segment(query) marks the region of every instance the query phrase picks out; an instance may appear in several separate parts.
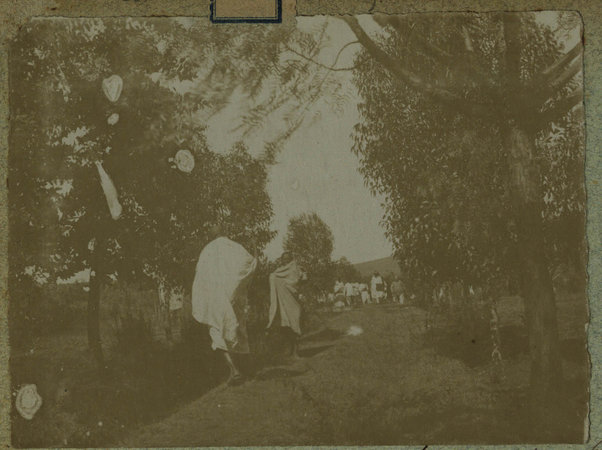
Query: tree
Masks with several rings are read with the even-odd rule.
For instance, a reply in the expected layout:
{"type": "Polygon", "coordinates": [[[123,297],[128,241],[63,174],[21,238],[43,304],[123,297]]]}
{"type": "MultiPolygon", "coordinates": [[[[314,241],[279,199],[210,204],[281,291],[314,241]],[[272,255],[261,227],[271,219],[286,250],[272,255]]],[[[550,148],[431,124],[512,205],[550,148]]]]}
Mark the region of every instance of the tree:
{"type": "Polygon", "coordinates": [[[307,275],[307,292],[316,295],[331,287],[332,267],[331,255],[334,247],[334,239],[331,229],[316,213],[305,213],[290,219],[286,236],[283,243],[284,250],[293,254],[307,275]]]}
{"type": "Polygon", "coordinates": [[[360,281],[362,277],[360,272],[344,257],[342,257],[336,261],[332,261],[334,278],[343,281],[352,281],[356,282],[360,281]]]}
{"type": "Polygon", "coordinates": [[[569,224],[583,242],[583,181],[579,173],[583,167],[581,113],[573,109],[583,102],[578,78],[581,71],[581,44],[565,52],[550,28],[536,23],[532,14],[496,14],[429,16],[373,16],[384,32],[377,39],[370,36],[354,16],[343,17],[362,46],[354,76],[364,102],[359,106],[363,121],[356,127],[354,151],[360,156],[363,173],[373,190],[386,196],[388,236],[393,240],[399,262],[422,280],[433,279],[438,283],[455,279],[484,284],[511,276],[518,277],[525,302],[531,357],[531,382],[541,396],[550,391],[561,376],[555,300],[550,274],[551,240],[567,248],[566,238],[553,238],[548,229],[555,220],[569,224]],[[542,146],[554,128],[562,130],[563,146],[542,146]],[[570,170],[568,186],[555,178],[555,162],[570,170]],[[563,161],[551,154],[573,153],[563,161]],[[568,209],[559,205],[571,203],[568,209]]]}
{"type": "MultiPolygon", "coordinates": [[[[262,27],[240,24],[215,27],[202,19],[36,19],[23,27],[11,47],[11,74],[10,229],[11,293],[15,293],[33,278],[25,273],[52,281],[91,267],[88,324],[90,346],[102,367],[99,322],[100,291],[109,273],[124,280],[150,276],[163,282],[188,285],[192,275],[193,262],[205,241],[207,228],[216,220],[224,221],[231,235],[257,254],[274,235],[269,229],[272,205],[265,192],[266,171],[283,142],[303,123],[305,110],[319,99],[323,88],[335,93],[341,87],[327,76],[310,72],[311,62],[300,58],[285,48],[291,45],[312,56],[321,49],[325,26],[314,35],[285,26],[262,27]],[[243,145],[237,145],[228,156],[216,154],[205,143],[203,122],[226,106],[235,92],[246,95],[250,105],[237,128],[244,131],[243,137],[267,121],[281,120],[284,126],[259,156],[250,156],[243,145]],[[124,211],[118,222],[110,219],[94,163],[101,162],[115,183],[124,211]],[[183,147],[192,153],[197,165],[190,174],[171,169],[169,160],[183,147]],[[101,91],[102,79],[118,74],[123,81],[123,91],[115,103],[108,100],[101,91]]],[[[21,302],[14,294],[11,302],[21,302]]]]}
{"type": "MultiPolygon", "coordinates": [[[[355,150],[361,157],[365,177],[375,191],[384,193],[388,207],[386,221],[400,260],[409,260],[424,278],[477,280],[505,277],[511,272],[522,279],[531,346],[533,383],[546,391],[559,372],[554,295],[549,274],[549,245],[568,249],[566,229],[583,231],[582,182],[574,177],[550,198],[550,193],[560,185],[551,178],[561,173],[557,161],[573,170],[582,163],[579,155],[565,155],[582,137],[577,107],[583,96],[578,88],[580,46],[564,53],[554,34],[527,14],[451,15],[443,23],[440,16],[406,17],[374,15],[384,34],[373,39],[354,17],[342,17],[358,39],[342,47],[330,67],[312,61],[323,45],[324,26],[313,36],[277,27],[224,27],[203,29],[181,20],[178,27],[156,20],[64,22],[65,33],[56,33],[45,20],[25,27],[13,52],[22,63],[11,73],[12,116],[21,132],[11,132],[11,167],[11,205],[11,255],[22,255],[17,247],[29,237],[43,245],[54,233],[47,219],[59,207],[76,246],[31,245],[30,254],[46,255],[38,261],[58,259],[66,274],[86,265],[87,247],[98,232],[108,234],[103,259],[111,269],[122,260],[136,260],[139,273],[150,270],[178,275],[178,255],[192,248],[183,237],[173,248],[169,243],[174,236],[189,236],[180,228],[195,221],[197,212],[206,222],[229,216],[233,227],[259,244],[267,238],[263,213],[259,208],[254,231],[240,225],[249,217],[232,213],[236,199],[210,187],[239,162],[207,151],[198,118],[220,109],[239,86],[256,102],[243,118],[242,126],[249,130],[280,113],[285,117],[286,128],[267,148],[254,170],[260,175],[263,163],[272,162],[279,145],[301,125],[307,108],[326,92],[337,99],[339,86],[328,76],[338,70],[353,69],[364,103],[359,107],[365,123],[357,124],[355,150]],[[191,176],[174,171],[162,171],[168,156],[187,145],[207,177],[201,211],[170,213],[171,202],[181,205],[179,192],[197,192],[191,176]],[[85,183],[92,178],[91,163],[101,159],[121,190],[128,227],[113,227],[97,183],[85,183]],[[109,106],[98,88],[101,78],[120,72],[125,82],[121,100],[109,106]],[[417,170],[428,157],[433,168],[440,162],[458,167],[448,190],[444,180],[417,170]],[[335,68],[340,52],[356,43],[363,47],[353,68],[335,68]],[[403,249],[409,238],[396,223],[411,218],[415,222],[408,232],[423,239],[403,249]],[[120,113],[119,123],[135,123],[148,128],[106,126],[109,111],[120,113]],[[466,157],[475,146],[472,174],[492,173],[492,177],[468,177],[466,157]],[[57,192],[70,179],[76,203],[57,192]],[[149,179],[155,181],[146,198],[136,196],[149,179]],[[199,88],[179,94],[176,87],[185,81],[199,88]],[[57,128],[55,121],[68,116],[68,126],[57,128]],[[279,86],[262,101],[260,95],[273,85],[279,86]],[[448,273],[432,274],[432,265],[447,269],[448,273]],[[57,117],[36,114],[45,107],[57,117]],[[552,124],[560,130],[550,142],[552,124]],[[415,201],[402,191],[418,192],[415,201]],[[401,144],[404,151],[386,153],[401,144]],[[549,149],[541,159],[536,150],[549,149]],[[572,198],[567,192],[577,186],[572,198]],[[496,199],[484,205],[483,198],[496,199]],[[115,149],[127,149],[127,156],[115,149]]],[[[12,258],[11,273],[21,273],[28,263],[18,256],[12,258]]],[[[203,230],[188,229],[196,243],[202,241],[203,230]]],[[[240,150],[242,161],[254,162],[240,150]]]]}
{"type": "MultiPolygon", "coordinates": [[[[265,189],[270,154],[254,158],[241,143],[226,154],[215,154],[206,144],[202,122],[197,116],[220,110],[234,86],[243,85],[248,92],[260,91],[266,75],[258,69],[270,70],[286,30],[266,27],[220,28],[220,34],[205,33],[180,21],[79,19],[75,20],[35,20],[23,27],[11,48],[11,124],[9,170],[11,292],[16,292],[28,266],[49,275],[49,279],[66,278],[87,268],[91,269],[88,309],[88,335],[90,347],[100,366],[104,366],[99,324],[101,289],[110,274],[124,281],[154,276],[175,284],[191,285],[196,257],[207,240],[207,231],[213,222],[222,221],[233,237],[257,254],[274,235],[269,228],[272,214],[271,203],[265,189]],[[115,183],[124,212],[116,221],[111,218],[94,163],[100,161],[115,183]],[[170,160],[180,148],[190,150],[196,163],[190,174],[171,167],[170,160]],[[124,81],[120,97],[111,102],[101,88],[103,79],[116,73],[124,81]],[[176,90],[183,80],[200,85],[203,89],[176,90]],[[262,59],[252,50],[256,42],[262,42],[262,59]],[[256,71],[236,72],[250,64],[256,71]],[[248,40],[240,41],[240,32],[247,33],[248,40]],[[212,58],[212,52],[222,53],[224,58],[212,58]]],[[[24,299],[11,296],[11,303],[24,299]]]]}

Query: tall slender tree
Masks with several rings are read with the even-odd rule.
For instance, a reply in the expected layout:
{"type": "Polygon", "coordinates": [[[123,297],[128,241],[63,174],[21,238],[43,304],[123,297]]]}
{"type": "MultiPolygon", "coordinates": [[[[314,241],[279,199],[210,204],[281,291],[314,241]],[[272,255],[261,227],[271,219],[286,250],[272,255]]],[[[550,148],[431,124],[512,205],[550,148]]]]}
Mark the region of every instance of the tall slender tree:
{"type": "Polygon", "coordinates": [[[444,277],[469,280],[513,272],[520,280],[520,290],[525,302],[531,360],[532,384],[540,394],[549,392],[561,376],[555,297],[550,273],[551,245],[549,225],[561,216],[570,218],[580,251],[584,249],[583,190],[583,141],[582,116],[577,108],[582,103],[581,74],[581,42],[566,51],[549,28],[536,22],[532,14],[503,13],[495,14],[453,14],[446,16],[373,16],[383,33],[372,37],[354,16],[343,17],[362,47],[354,75],[364,102],[359,107],[364,120],[355,129],[355,150],[362,160],[363,171],[373,190],[386,195],[388,230],[402,264],[413,264],[428,278],[444,277]],[[572,165],[568,184],[553,178],[546,161],[555,158],[550,151],[572,152],[572,165]],[[571,135],[570,145],[542,145],[556,126],[565,140],[571,135]],[[572,204],[564,211],[559,204],[572,204]],[[436,272],[447,267],[447,273],[436,272]]]}

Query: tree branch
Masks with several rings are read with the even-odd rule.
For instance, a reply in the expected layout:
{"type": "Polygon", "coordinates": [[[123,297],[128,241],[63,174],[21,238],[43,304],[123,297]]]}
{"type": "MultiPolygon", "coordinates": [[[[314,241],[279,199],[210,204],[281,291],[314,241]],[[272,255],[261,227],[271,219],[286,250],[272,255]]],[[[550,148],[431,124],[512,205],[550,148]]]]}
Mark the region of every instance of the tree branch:
{"type": "Polygon", "coordinates": [[[583,104],[583,95],[581,91],[577,91],[560,100],[554,104],[551,108],[540,113],[540,117],[538,117],[538,122],[540,127],[544,126],[548,123],[556,120],[561,117],[574,108],[583,104]]]}
{"type": "Polygon", "coordinates": [[[431,42],[423,36],[417,37],[414,29],[404,25],[402,21],[398,16],[394,16],[382,14],[375,14],[372,19],[383,28],[390,27],[394,29],[405,42],[406,48],[411,47],[417,53],[427,58],[429,58],[445,66],[445,70],[455,75],[457,79],[463,80],[464,85],[479,86],[491,93],[497,88],[492,81],[490,74],[482,70],[480,66],[472,61],[474,57],[474,46],[468,32],[466,27],[462,25],[462,34],[466,50],[466,54],[459,57],[465,59],[459,59],[458,55],[454,55],[431,42]]]}
{"type": "Polygon", "coordinates": [[[558,76],[563,67],[567,65],[577,57],[581,55],[581,42],[579,42],[568,52],[550,66],[541,72],[542,76],[552,78],[558,76]]]}
{"type": "Polygon", "coordinates": [[[536,78],[533,83],[535,89],[537,93],[535,99],[536,107],[540,108],[547,100],[555,94],[578,74],[582,71],[581,47],[578,43],[568,53],[564,55],[551,66],[542,71],[540,76],[536,78]]]}
{"type": "Polygon", "coordinates": [[[444,50],[425,39],[416,40],[412,39],[413,34],[412,32],[408,33],[404,28],[400,18],[396,16],[381,14],[373,14],[373,20],[382,27],[391,26],[401,36],[405,38],[409,37],[409,41],[420,46],[432,57],[442,58],[447,62],[456,62],[452,54],[444,50]]]}
{"type": "Polygon", "coordinates": [[[312,58],[305,55],[297,51],[285,43],[285,49],[304,59],[312,63],[329,70],[334,71],[350,71],[358,67],[358,65],[353,66],[349,67],[337,68],[335,67],[342,52],[346,48],[351,45],[360,42],[358,41],[353,41],[344,45],[339,51],[336,56],[334,61],[330,67],[318,61],[316,61],[312,58]]]}
{"type": "Polygon", "coordinates": [[[373,58],[383,65],[387,70],[399,79],[421,93],[464,113],[469,115],[481,117],[485,115],[491,115],[491,109],[486,105],[477,103],[470,101],[459,95],[448,90],[434,85],[424,80],[414,73],[406,69],[401,62],[389,55],[378,46],[367,34],[361,26],[356,18],[352,16],[342,16],[341,20],[345,21],[356,36],[359,42],[373,58]]]}
{"type": "Polygon", "coordinates": [[[576,75],[581,72],[582,67],[581,58],[577,59],[561,73],[556,77],[549,82],[549,90],[555,90],[561,87],[569,81],[576,75]]]}

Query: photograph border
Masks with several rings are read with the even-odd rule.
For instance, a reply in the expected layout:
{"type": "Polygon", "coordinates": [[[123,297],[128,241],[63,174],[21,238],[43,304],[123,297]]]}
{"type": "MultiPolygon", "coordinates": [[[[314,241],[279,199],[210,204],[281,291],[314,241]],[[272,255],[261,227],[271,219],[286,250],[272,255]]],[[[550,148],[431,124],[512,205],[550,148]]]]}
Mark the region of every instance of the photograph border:
{"type": "MultiPolygon", "coordinates": [[[[385,0],[381,2],[369,0],[297,0],[296,15],[366,14],[371,13],[459,12],[565,10],[574,10],[581,14],[584,24],[585,47],[584,52],[584,82],[586,125],[586,147],[585,170],[587,201],[588,281],[588,295],[590,319],[588,330],[588,341],[591,363],[589,438],[587,443],[578,445],[537,445],[538,449],[593,448],[602,447],[602,375],[600,369],[602,362],[602,304],[599,300],[602,293],[602,208],[600,200],[602,196],[602,154],[599,150],[602,146],[602,39],[602,4],[584,0],[573,1],[565,0],[453,0],[424,3],[419,0],[385,0]]],[[[96,0],[92,2],[70,2],[59,0],[0,0],[0,174],[2,181],[0,188],[0,230],[5,230],[0,235],[0,443],[10,448],[10,412],[13,396],[10,391],[9,368],[7,261],[8,226],[7,197],[9,110],[8,85],[8,51],[9,43],[20,27],[33,17],[50,17],[189,16],[211,18],[209,0],[191,2],[184,0],[151,0],[141,1],[119,0],[96,0]]],[[[491,448],[535,448],[531,445],[491,446],[491,448]]],[[[475,445],[461,448],[482,448],[475,445]]],[[[437,446],[437,448],[452,448],[452,446],[437,446]]],[[[407,448],[422,448],[411,445],[407,448]]],[[[253,0],[239,0],[243,3],[253,0]]]]}
{"type": "Polygon", "coordinates": [[[274,0],[276,12],[276,17],[260,17],[254,16],[242,17],[216,17],[217,3],[220,0],[212,0],[210,4],[210,19],[212,23],[282,23],[282,0],[274,0]]]}

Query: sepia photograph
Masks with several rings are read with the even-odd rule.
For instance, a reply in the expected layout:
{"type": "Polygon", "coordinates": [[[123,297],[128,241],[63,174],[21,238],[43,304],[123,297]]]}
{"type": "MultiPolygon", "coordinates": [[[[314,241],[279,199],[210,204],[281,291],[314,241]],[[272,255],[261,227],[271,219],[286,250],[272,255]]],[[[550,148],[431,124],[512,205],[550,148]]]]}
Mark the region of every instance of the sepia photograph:
{"type": "Polygon", "coordinates": [[[588,312],[582,18],[576,11],[539,11],[298,16],[288,23],[217,24],[200,17],[32,18],[22,25],[9,46],[8,259],[8,300],[11,445],[17,448],[408,445],[579,444],[588,441],[590,361],[587,345],[588,312]]]}

